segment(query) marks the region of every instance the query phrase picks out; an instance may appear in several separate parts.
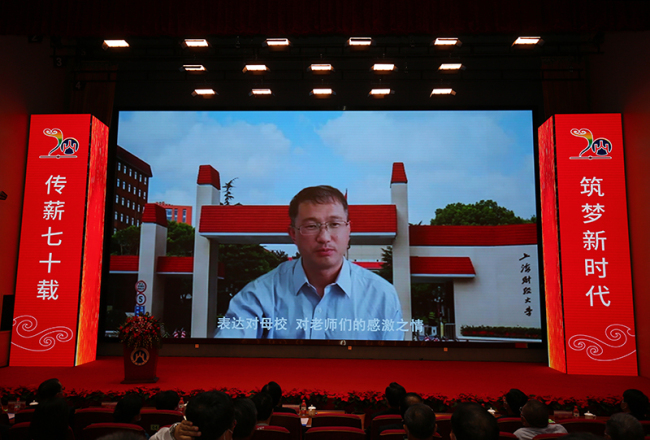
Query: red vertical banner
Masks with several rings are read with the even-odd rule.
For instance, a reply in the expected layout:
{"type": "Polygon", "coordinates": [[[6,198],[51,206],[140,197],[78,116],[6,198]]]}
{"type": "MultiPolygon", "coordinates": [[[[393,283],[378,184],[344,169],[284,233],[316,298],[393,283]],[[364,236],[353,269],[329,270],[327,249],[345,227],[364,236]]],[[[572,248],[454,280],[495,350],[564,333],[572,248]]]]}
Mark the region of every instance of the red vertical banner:
{"type": "Polygon", "coordinates": [[[542,217],[547,309],[551,366],[571,374],[622,375],[637,375],[636,345],[631,276],[623,143],[621,118],[620,114],[593,114],[589,115],[556,115],[540,128],[540,168],[542,172],[542,217]],[[557,340],[561,335],[558,326],[563,326],[564,341],[557,340]],[[560,359],[564,350],[565,360],[560,359]]]}
{"type": "Polygon", "coordinates": [[[90,115],[33,115],[31,119],[16,289],[10,366],[72,366],[95,359],[99,293],[101,266],[106,179],[108,133],[107,127],[90,115]]]}

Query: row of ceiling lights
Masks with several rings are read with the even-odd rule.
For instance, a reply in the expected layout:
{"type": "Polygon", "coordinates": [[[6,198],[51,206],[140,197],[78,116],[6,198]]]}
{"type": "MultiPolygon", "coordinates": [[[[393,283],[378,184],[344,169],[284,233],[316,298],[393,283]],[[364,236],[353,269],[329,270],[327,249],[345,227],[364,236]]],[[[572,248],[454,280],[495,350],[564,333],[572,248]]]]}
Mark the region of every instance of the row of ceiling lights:
{"type": "MultiPolygon", "coordinates": [[[[346,44],[352,48],[360,49],[367,48],[375,44],[374,40],[370,37],[352,37],[347,40],[346,44]]],[[[291,46],[290,40],[286,38],[267,38],[263,44],[271,49],[282,50],[291,46]]],[[[518,37],[511,45],[529,47],[543,44],[543,40],[539,37],[518,37]]],[[[459,47],[463,43],[457,38],[436,38],[430,45],[441,47],[459,47]]],[[[332,64],[320,63],[311,65],[307,68],[314,74],[327,74],[334,71],[332,64]]],[[[243,73],[260,74],[266,73],[271,70],[264,64],[247,64],[243,69],[243,73]]],[[[370,69],[377,74],[393,72],[397,70],[395,64],[389,63],[376,63],[370,69]]],[[[204,39],[185,39],[182,44],[188,48],[205,48],[209,47],[208,41],[204,39]]],[[[322,98],[335,95],[334,89],[327,87],[313,88],[309,95],[322,98]]],[[[382,98],[394,94],[394,89],[384,88],[372,88],[368,95],[377,98],[382,98]]],[[[115,48],[129,48],[127,40],[104,40],[103,45],[104,49],[115,48]]],[[[206,98],[210,98],[218,95],[213,88],[198,88],[193,91],[192,95],[206,98]]],[[[439,71],[452,72],[459,71],[465,68],[462,63],[444,63],[439,66],[439,71]]],[[[202,64],[187,64],[182,66],[182,70],[191,73],[203,73],[208,71],[202,64]]],[[[269,97],[274,95],[270,88],[255,88],[250,91],[250,96],[259,97],[269,97]]],[[[456,95],[455,91],[451,87],[433,88],[430,96],[445,95],[456,95]]]]}

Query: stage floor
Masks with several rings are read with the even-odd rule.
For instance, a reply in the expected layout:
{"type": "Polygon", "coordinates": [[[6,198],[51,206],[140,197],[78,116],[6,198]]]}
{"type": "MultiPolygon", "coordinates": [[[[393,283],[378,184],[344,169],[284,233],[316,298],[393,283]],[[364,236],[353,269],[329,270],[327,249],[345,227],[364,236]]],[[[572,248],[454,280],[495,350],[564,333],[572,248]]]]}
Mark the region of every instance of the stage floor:
{"type": "Polygon", "coordinates": [[[321,391],[329,394],[368,391],[382,392],[389,383],[395,380],[408,390],[427,395],[438,395],[451,398],[464,394],[474,395],[481,398],[497,398],[512,388],[519,388],[528,394],[561,398],[583,399],[589,397],[601,397],[620,396],[625,389],[636,388],[650,395],[650,379],[641,377],[566,375],[541,364],[504,362],[412,361],[388,360],[294,359],[260,358],[242,358],[160,357],[158,367],[159,380],[156,384],[123,385],[123,358],[110,355],[77,367],[0,367],[0,386],[6,388],[23,387],[36,388],[43,380],[54,377],[60,379],[67,393],[86,391],[125,391],[136,387],[143,388],[177,389],[186,392],[199,389],[234,388],[245,392],[258,389],[271,380],[278,382],[285,391],[296,390],[321,391]]]}

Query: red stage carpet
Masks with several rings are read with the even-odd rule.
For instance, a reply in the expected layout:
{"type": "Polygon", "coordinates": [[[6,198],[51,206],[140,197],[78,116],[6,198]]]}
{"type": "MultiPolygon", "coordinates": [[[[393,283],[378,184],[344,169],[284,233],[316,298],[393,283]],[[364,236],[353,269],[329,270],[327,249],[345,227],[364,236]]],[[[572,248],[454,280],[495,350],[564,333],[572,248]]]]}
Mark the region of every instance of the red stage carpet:
{"type": "Polygon", "coordinates": [[[159,381],[155,384],[141,385],[122,385],[123,366],[121,357],[103,357],[98,360],[78,367],[8,367],[0,369],[0,387],[9,388],[21,386],[36,388],[41,381],[54,377],[60,378],[67,393],[86,391],[126,391],[135,387],[173,389],[189,392],[196,389],[235,388],[246,392],[260,387],[271,380],[278,381],[285,391],[296,390],[320,391],[330,394],[371,391],[382,392],[389,382],[397,381],[410,391],[453,398],[461,394],[468,394],[483,398],[496,398],[512,387],[519,388],[529,394],[580,399],[595,397],[620,396],[624,389],[637,388],[650,395],[650,378],[635,377],[566,375],[540,364],[501,362],[468,362],[372,360],[307,359],[163,357],[159,359],[158,371],[159,381]]]}

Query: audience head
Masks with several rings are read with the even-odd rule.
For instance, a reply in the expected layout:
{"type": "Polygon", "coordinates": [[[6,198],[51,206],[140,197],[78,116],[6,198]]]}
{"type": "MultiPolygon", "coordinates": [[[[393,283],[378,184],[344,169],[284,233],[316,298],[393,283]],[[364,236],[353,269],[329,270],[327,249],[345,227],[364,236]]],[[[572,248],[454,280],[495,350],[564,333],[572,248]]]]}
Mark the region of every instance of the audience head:
{"type": "Polygon", "coordinates": [[[530,399],[524,406],[521,412],[522,421],[524,422],[524,426],[530,426],[536,428],[544,428],[548,426],[549,411],[546,405],[538,400],[534,399],[530,399]]]}
{"type": "Polygon", "coordinates": [[[408,392],[410,393],[406,393],[402,399],[399,407],[402,418],[404,417],[406,411],[409,407],[423,402],[422,398],[418,394],[413,392],[408,392]]]}
{"type": "Polygon", "coordinates": [[[428,406],[424,404],[416,404],[409,407],[404,414],[404,428],[409,440],[427,440],[432,438],[436,428],[436,419],[434,411],[428,406]]]}
{"type": "Polygon", "coordinates": [[[645,420],[648,415],[649,398],[644,393],[636,389],[628,389],[623,394],[623,399],[621,405],[621,409],[625,412],[630,414],[639,420],[645,420]]]}
{"type": "Polygon", "coordinates": [[[606,438],[609,438],[613,440],[644,440],[644,429],[640,422],[636,418],[629,414],[623,413],[618,413],[611,416],[606,423],[605,434],[606,438]]]}
{"type": "Polygon", "coordinates": [[[386,399],[390,407],[396,409],[400,407],[400,403],[406,394],[406,391],[404,387],[395,382],[391,382],[387,388],[386,386],[385,395],[386,399]]]}
{"type": "Polygon", "coordinates": [[[270,394],[265,392],[260,392],[253,396],[251,400],[252,400],[254,404],[257,411],[257,422],[267,422],[270,418],[272,414],[273,410],[273,402],[272,398],[270,394]]]}
{"type": "Polygon", "coordinates": [[[451,418],[452,434],[451,440],[498,440],[499,436],[499,428],[496,419],[487,410],[477,403],[461,403],[456,408],[451,418]]]}
{"type": "Polygon", "coordinates": [[[58,397],[41,400],[36,407],[33,416],[30,426],[30,435],[32,440],[65,440],[67,435],[70,412],[69,406],[64,398],[58,397]]]}
{"type": "Polygon", "coordinates": [[[513,415],[519,417],[521,409],[526,403],[528,401],[528,397],[525,393],[518,389],[513,388],[506,393],[503,398],[504,407],[508,413],[513,415]]]}
{"type": "Polygon", "coordinates": [[[157,410],[174,410],[178,409],[178,405],[180,401],[180,396],[176,391],[170,390],[162,391],[158,393],[154,396],[154,400],[155,406],[157,410]]]}
{"type": "Polygon", "coordinates": [[[236,425],[232,435],[233,439],[238,440],[244,440],[249,438],[253,435],[257,420],[257,411],[255,405],[251,399],[247,398],[238,398],[233,401],[234,409],[234,418],[236,421],[236,425]]]}
{"type": "Polygon", "coordinates": [[[216,440],[226,433],[225,439],[230,440],[229,432],[231,434],[235,426],[234,417],[234,406],[231,398],[225,393],[218,391],[209,391],[194,396],[188,403],[186,409],[185,416],[187,420],[191,421],[194,426],[198,426],[202,440],[216,440]]]}
{"type": "Polygon", "coordinates": [[[63,388],[59,380],[55,378],[53,378],[45,381],[40,384],[37,390],[36,399],[39,403],[44,400],[49,399],[56,397],[61,397],[62,392],[63,388]]]}
{"type": "Polygon", "coordinates": [[[272,398],[273,406],[276,407],[280,406],[282,395],[282,390],[279,384],[273,381],[271,381],[263,387],[261,391],[270,394],[272,398]]]}
{"type": "Polygon", "coordinates": [[[135,423],[140,420],[140,411],[142,407],[142,398],[136,394],[127,394],[116,404],[113,416],[115,423],[135,423]]]}

